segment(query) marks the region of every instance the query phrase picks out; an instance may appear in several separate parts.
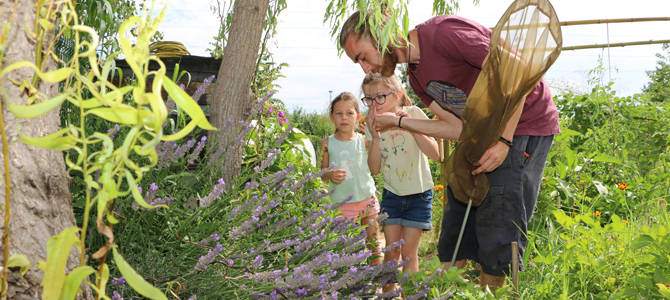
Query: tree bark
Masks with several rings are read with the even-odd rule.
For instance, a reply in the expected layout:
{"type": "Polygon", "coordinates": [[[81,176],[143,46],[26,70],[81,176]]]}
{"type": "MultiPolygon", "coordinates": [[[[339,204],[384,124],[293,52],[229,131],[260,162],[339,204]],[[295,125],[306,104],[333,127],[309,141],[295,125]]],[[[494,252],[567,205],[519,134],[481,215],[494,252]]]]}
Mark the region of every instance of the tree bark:
{"type": "MultiPolygon", "coordinates": [[[[255,103],[253,94],[250,87],[256,65],[266,14],[269,4],[269,0],[237,0],[235,3],[234,12],[227,44],[225,48],[221,66],[217,75],[217,83],[212,103],[212,126],[221,129],[225,124],[227,128],[220,133],[219,145],[222,146],[233,140],[244,125],[236,122],[227,125],[229,119],[235,121],[246,120],[255,103]]],[[[229,182],[240,172],[244,147],[244,143],[234,143],[229,146],[221,165],[224,181],[229,182]]]]}
{"type": "MultiPolygon", "coordinates": [[[[69,181],[62,153],[28,146],[21,143],[14,143],[9,146],[10,203],[9,248],[11,254],[22,254],[30,259],[31,269],[23,276],[16,270],[9,272],[8,299],[36,299],[41,298],[40,284],[44,273],[37,269],[38,261],[46,261],[46,245],[51,236],[59,234],[62,230],[76,225],[72,205],[72,197],[68,187],[69,181]]],[[[8,38],[9,42],[5,54],[4,68],[12,63],[25,60],[35,62],[37,41],[26,32],[25,28],[34,28],[36,13],[36,0],[20,0],[8,38]]],[[[20,138],[18,130],[32,137],[44,136],[56,132],[61,128],[57,109],[39,118],[33,119],[18,119],[6,109],[7,105],[3,104],[2,114],[9,144],[20,138]]],[[[28,98],[26,92],[10,81],[32,80],[34,70],[27,68],[21,68],[11,72],[2,79],[2,88],[7,92],[2,98],[3,103],[11,102],[25,105],[28,98]]],[[[0,23],[5,24],[10,21],[14,6],[14,0],[0,0],[0,23]]],[[[58,92],[58,84],[40,81],[36,88],[48,98],[54,97],[58,92]]],[[[0,205],[5,206],[5,197],[4,164],[0,163],[0,173],[3,179],[0,184],[0,205]]],[[[79,265],[79,254],[75,249],[68,258],[67,271],[79,265]]],[[[45,71],[53,70],[57,67],[49,55],[45,71]]],[[[6,233],[4,226],[4,216],[6,212],[2,211],[2,235],[6,233]]],[[[91,298],[90,289],[86,296],[79,299],[91,298]]],[[[49,34],[46,39],[52,38],[53,34],[49,34]]],[[[0,151],[0,161],[4,159],[0,151]]],[[[0,142],[0,150],[4,146],[0,142]]],[[[47,39],[44,45],[49,44],[47,39]]],[[[46,56],[43,50],[42,57],[46,56]]]]}

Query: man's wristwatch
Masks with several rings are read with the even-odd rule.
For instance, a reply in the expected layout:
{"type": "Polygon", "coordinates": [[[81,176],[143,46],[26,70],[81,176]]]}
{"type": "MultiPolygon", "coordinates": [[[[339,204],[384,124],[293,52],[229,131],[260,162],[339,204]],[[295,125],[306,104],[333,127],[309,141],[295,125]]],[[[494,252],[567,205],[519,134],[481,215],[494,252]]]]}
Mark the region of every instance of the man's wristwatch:
{"type": "Polygon", "coordinates": [[[507,145],[507,146],[511,148],[513,146],[513,142],[501,136],[499,140],[500,141],[507,145]]]}

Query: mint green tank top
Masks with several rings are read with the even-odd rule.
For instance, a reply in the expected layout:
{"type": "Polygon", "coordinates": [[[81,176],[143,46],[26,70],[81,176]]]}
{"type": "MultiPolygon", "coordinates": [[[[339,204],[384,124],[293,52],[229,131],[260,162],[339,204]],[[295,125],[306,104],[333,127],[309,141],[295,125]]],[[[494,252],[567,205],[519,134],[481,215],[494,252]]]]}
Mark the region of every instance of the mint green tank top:
{"type": "Polygon", "coordinates": [[[351,195],[354,197],[348,203],[360,202],[373,196],[375,192],[375,185],[368,166],[367,161],[368,157],[363,136],[357,133],[355,140],[345,142],[337,140],[333,135],[329,136],[328,144],[329,164],[336,163],[335,169],[342,169],[346,170],[346,179],[339,184],[336,184],[331,181],[330,186],[334,192],[330,198],[335,202],[341,202],[351,195]]]}

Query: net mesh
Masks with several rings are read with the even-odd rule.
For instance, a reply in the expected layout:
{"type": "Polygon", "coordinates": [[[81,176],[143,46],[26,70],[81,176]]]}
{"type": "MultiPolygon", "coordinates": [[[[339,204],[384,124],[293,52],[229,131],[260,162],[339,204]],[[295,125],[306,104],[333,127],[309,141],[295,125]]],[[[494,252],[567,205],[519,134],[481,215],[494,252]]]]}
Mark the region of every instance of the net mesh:
{"type": "Polygon", "coordinates": [[[508,9],[493,30],[489,50],[488,58],[467,100],[463,114],[463,129],[457,146],[447,162],[447,181],[457,200],[466,203],[471,199],[474,206],[479,206],[485,198],[489,188],[488,178],[482,173],[472,176],[473,164],[481,158],[487,149],[497,143],[508,121],[523,100],[532,90],[560,54],[562,43],[562,37],[559,21],[550,2],[546,0],[517,0],[508,9]]]}

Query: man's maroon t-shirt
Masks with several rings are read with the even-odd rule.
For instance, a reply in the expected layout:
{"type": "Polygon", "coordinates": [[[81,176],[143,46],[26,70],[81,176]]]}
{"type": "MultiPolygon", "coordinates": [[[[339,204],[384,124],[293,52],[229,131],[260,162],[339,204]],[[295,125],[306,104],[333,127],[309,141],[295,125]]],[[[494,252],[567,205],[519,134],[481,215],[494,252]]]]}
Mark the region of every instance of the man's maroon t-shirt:
{"type": "MultiPolygon", "coordinates": [[[[420,64],[408,66],[410,83],[415,92],[427,107],[433,102],[430,91],[437,85],[454,87],[448,94],[459,96],[463,99],[469,95],[480,73],[484,59],[488,53],[491,34],[491,30],[478,23],[461,17],[448,15],[434,17],[416,27],[419,41],[420,53],[420,64]]],[[[555,134],[560,132],[558,121],[558,111],[554,103],[548,86],[545,81],[541,80],[526,98],[520,119],[514,134],[519,135],[545,136],[555,134]]]]}

